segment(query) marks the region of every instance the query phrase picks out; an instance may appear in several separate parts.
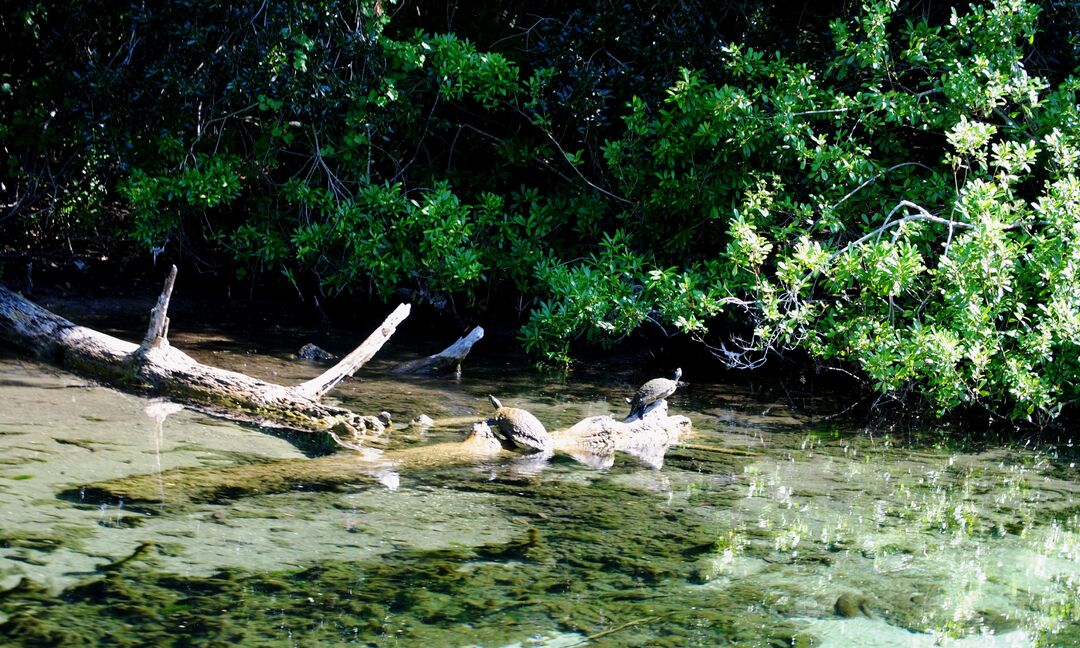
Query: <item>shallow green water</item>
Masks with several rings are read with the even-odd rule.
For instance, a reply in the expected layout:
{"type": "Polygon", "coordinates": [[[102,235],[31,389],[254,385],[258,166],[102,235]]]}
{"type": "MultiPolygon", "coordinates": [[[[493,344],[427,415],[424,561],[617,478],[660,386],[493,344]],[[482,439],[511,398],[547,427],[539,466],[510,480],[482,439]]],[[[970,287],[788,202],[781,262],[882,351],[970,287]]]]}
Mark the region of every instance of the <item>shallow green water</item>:
{"type": "MultiPolygon", "coordinates": [[[[355,479],[300,480],[284,492],[259,492],[258,484],[177,498],[191,471],[275,470],[319,460],[310,445],[186,410],[170,413],[156,402],[95,387],[72,375],[8,357],[0,365],[0,643],[19,645],[166,645],[683,646],[989,646],[1080,645],[1080,472],[1073,448],[950,442],[944,432],[894,438],[880,432],[815,422],[741,388],[710,383],[709,376],[685,375],[690,384],[671,399],[672,412],[692,417],[695,435],[669,451],[659,471],[623,456],[609,470],[595,470],[562,457],[542,465],[513,458],[438,467],[371,470],[358,467],[355,479]],[[89,484],[138,475],[153,475],[153,489],[135,502],[93,496],[89,484]]],[[[387,377],[389,357],[363,370],[337,396],[359,412],[389,410],[397,423],[389,449],[458,440],[488,410],[487,393],[534,412],[550,428],[566,427],[586,416],[613,412],[646,374],[581,370],[565,382],[515,370],[504,358],[476,358],[459,381],[387,377]],[[445,423],[424,431],[401,425],[421,412],[445,423]]],[[[284,382],[306,379],[320,368],[291,358],[246,352],[226,336],[176,334],[173,342],[205,361],[284,382]]]]}

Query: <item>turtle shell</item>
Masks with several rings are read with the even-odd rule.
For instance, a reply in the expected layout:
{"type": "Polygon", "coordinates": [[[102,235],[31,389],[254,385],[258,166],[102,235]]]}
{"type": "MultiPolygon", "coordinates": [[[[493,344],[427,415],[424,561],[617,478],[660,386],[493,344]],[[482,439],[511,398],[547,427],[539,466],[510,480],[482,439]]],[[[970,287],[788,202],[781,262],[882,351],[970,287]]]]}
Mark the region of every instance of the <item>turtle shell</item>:
{"type": "Polygon", "coordinates": [[[496,409],[489,422],[497,427],[500,433],[518,447],[546,451],[551,449],[552,441],[550,436],[541,422],[533,415],[524,409],[502,406],[500,402],[492,396],[491,400],[496,409]]]}
{"type": "Polygon", "coordinates": [[[656,401],[669,396],[675,392],[678,386],[678,381],[682,374],[681,368],[676,370],[674,375],[674,379],[658,378],[650,380],[640,387],[630,402],[632,412],[641,410],[656,401]]]}

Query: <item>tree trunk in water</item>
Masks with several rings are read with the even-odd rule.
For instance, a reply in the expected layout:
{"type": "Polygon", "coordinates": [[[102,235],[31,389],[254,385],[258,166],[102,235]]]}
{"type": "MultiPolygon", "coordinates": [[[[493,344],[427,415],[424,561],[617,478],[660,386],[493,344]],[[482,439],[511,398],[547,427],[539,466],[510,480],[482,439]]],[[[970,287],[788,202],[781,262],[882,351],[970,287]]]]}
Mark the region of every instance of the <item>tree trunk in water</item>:
{"type": "MultiPolygon", "coordinates": [[[[289,492],[301,487],[305,490],[354,489],[362,485],[396,488],[400,473],[489,460],[500,456],[515,462],[521,471],[530,474],[542,469],[551,455],[536,453],[514,457],[496,437],[486,423],[476,422],[465,440],[380,452],[338,454],[311,459],[283,459],[223,468],[179,468],[159,474],[139,475],[83,485],[62,493],[62,497],[87,504],[115,504],[122,501],[128,510],[150,510],[164,506],[174,509],[208,503],[225,503],[241,497],[289,492]]],[[[661,400],[649,407],[641,418],[620,422],[607,415],[587,418],[568,429],[553,432],[554,453],[566,455],[595,468],[610,468],[617,453],[629,454],[653,469],[661,467],[666,450],[686,437],[691,431],[691,420],[681,415],[668,416],[666,402],[661,400]]]]}
{"type": "Polygon", "coordinates": [[[336,366],[317,378],[295,386],[277,385],[236,372],[201,364],[169,344],[167,310],[176,273],[174,266],[151,316],[147,334],[141,344],[137,345],[73,323],[0,286],[0,339],[29,355],[115,387],[144,394],[159,395],[226,417],[272,427],[327,434],[344,447],[355,448],[364,435],[384,432],[385,424],[376,417],[358,415],[347,409],[323,404],[319,399],[346,376],[351,375],[378,351],[409,313],[409,305],[401,304],[370,337],[336,366]]]}
{"type": "MultiPolygon", "coordinates": [[[[169,344],[167,312],[176,273],[174,266],[153,310],[145,339],[137,345],[73,323],[0,286],[0,339],[35,357],[121,389],[165,397],[218,415],[266,426],[326,434],[341,446],[365,451],[359,444],[366,435],[383,433],[384,421],[319,402],[322,396],[374,356],[409,313],[409,304],[399,305],[363,344],[322,375],[295,386],[273,384],[239,373],[202,364],[169,344]]],[[[266,492],[314,479],[331,484],[356,479],[358,470],[380,472],[474,461],[494,456],[505,451],[486,424],[477,423],[466,441],[395,451],[301,461],[307,467],[294,471],[286,461],[211,471],[219,476],[210,479],[200,471],[179,471],[169,479],[212,494],[215,484],[249,482],[253,492],[266,492]]],[[[662,466],[665,451],[691,431],[691,422],[684,416],[669,416],[667,402],[661,398],[639,415],[620,421],[608,416],[591,417],[552,435],[552,450],[599,469],[612,466],[616,453],[630,454],[654,469],[662,466]]],[[[156,475],[94,485],[95,492],[141,501],[139,479],[156,481],[156,475]]],[[[479,326],[474,331],[435,357],[461,358],[484,333],[479,326]]],[[[521,460],[541,466],[551,454],[525,456],[521,460]]]]}

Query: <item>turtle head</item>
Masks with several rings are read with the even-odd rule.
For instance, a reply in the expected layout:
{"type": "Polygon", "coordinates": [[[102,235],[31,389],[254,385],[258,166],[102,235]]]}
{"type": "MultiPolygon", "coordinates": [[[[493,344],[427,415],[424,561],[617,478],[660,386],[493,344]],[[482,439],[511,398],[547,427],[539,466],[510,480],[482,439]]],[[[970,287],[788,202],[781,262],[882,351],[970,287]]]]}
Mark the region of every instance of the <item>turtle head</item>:
{"type": "Polygon", "coordinates": [[[492,395],[489,395],[489,399],[494,408],[498,409],[502,408],[502,404],[501,403],[497,398],[492,395]]]}
{"type": "Polygon", "coordinates": [[[674,377],[674,381],[677,382],[680,380],[682,373],[682,369],[678,367],[675,371],[674,377]]]}

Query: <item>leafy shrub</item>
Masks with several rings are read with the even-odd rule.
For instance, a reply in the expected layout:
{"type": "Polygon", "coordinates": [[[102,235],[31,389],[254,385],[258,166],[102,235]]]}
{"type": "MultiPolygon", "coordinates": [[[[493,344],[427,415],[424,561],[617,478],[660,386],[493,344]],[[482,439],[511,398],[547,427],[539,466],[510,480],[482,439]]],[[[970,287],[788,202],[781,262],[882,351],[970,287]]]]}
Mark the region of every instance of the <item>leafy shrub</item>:
{"type": "MultiPolygon", "coordinates": [[[[800,346],[822,360],[855,362],[882,393],[921,392],[941,411],[979,404],[1009,409],[1012,417],[1046,421],[1079,396],[1080,285],[1074,271],[1079,255],[1080,213],[1077,209],[1078,79],[1070,76],[1055,87],[1025,70],[1026,50],[1036,32],[1038,6],[1016,0],[1001,0],[953,14],[945,25],[910,19],[901,25],[897,2],[869,1],[855,20],[833,22],[836,58],[819,67],[737,46],[728,47],[722,64],[738,83],[718,86],[687,70],[660,107],[633,101],[624,137],[610,142],[604,150],[623,196],[632,196],[654,235],[687,260],[705,262],[710,251],[722,249],[720,262],[694,272],[698,285],[722,285],[737,301],[712,291],[693,312],[703,321],[727,303],[753,302],[754,341],[736,356],[800,346]]],[[[535,312],[537,320],[575,321],[591,303],[578,293],[535,312]]],[[[642,309],[661,315],[670,290],[642,309]]],[[[690,320],[663,318],[668,323],[692,332],[690,320]]],[[[542,336],[546,329],[534,324],[527,335],[542,336]]],[[[646,286],[644,271],[628,283],[646,286]]]]}
{"type": "Polygon", "coordinates": [[[495,3],[458,16],[452,26],[437,5],[386,0],[241,3],[196,0],[143,4],[90,2],[51,6],[24,0],[4,10],[12,45],[0,71],[0,133],[10,151],[4,202],[36,215],[57,213],[66,227],[107,225],[150,250],[190,251],[243,275],[282,275],[301,291],[386,298],[399,288],[477,309],[515,305],[526,317],[519,340],[541,362],[568,363],[576,341],[605,346],[651,326],[692,336],[730,365],[756,367],[773,351],[802,348],[820,361],[853,365],[884,395],[922,394],[940,412],[973,405],[1041,424],[1077,400],[1080,288],[1077,284],[1080,138],[1077,24],[1062,3],[996,0],[957,7],[885,0],[815,5],[796,15],[774,2],[672,3],[661,16],[647,3],[495,3]]]}

